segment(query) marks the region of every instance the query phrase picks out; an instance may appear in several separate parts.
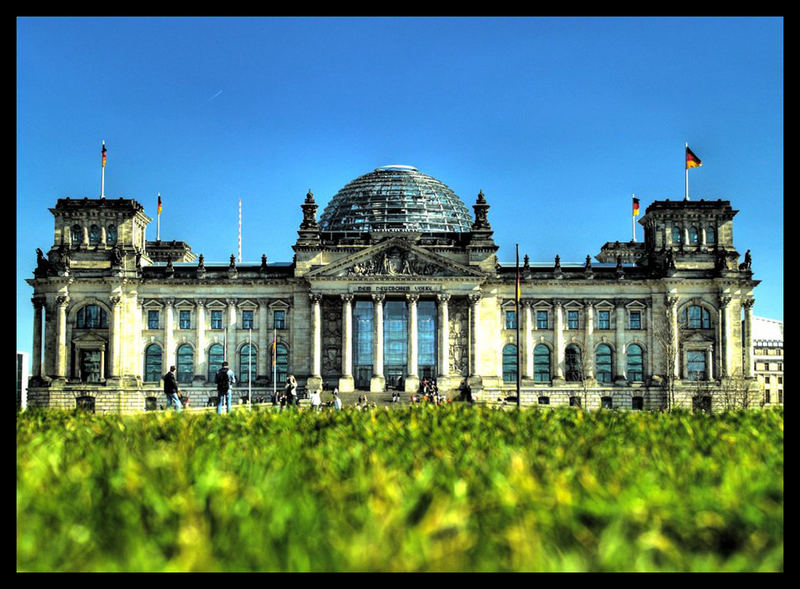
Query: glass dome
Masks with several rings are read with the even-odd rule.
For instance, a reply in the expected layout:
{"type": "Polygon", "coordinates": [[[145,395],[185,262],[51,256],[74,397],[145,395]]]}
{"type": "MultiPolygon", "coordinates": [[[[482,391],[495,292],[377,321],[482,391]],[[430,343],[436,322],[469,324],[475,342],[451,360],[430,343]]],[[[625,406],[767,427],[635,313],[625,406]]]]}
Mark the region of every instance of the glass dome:
{"type": "Polygon", "coordinates": [[[471,232],[472,220],[467,208],[461,200],[448,186],[410,166],[393,165],[381,167],[350,182],[337,193],[325,208],[320,218],[320,230],[332,232],[403,231],[416,231],[422,233],[471,232]]]}

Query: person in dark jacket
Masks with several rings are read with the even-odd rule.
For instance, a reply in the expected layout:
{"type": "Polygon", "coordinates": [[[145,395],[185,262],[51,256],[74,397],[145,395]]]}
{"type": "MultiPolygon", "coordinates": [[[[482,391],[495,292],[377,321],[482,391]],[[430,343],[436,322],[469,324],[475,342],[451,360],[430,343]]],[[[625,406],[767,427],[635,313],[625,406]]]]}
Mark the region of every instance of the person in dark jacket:
{"type": "Polygon", "coordinates": [[[224,404],[229,414],[231,410],[231,395],[232,387],[236,382],[234,374],[227,361],[223,361],[222,366],[215,376],[215,380],[217,387],[218,397],[217,413],[222,414],[224,404]]]}
{"type": "Polygon", "coordinates": [[[177,412],[181,412],[182,406],[179,397],[179,391],[175,373],[176,373],[176,366],[171,366],[168,373],[164,375],[163,379],[164,381],[164,392],[167,397],[167,407],[168,409],[174,405],[177,412]]]}

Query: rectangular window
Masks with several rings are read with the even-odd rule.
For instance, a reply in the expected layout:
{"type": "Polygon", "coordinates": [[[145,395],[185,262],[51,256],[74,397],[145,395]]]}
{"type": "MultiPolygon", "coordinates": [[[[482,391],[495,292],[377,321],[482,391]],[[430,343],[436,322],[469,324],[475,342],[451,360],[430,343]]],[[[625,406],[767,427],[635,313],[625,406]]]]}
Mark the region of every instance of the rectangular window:
{"type": "Polygon", "coordinates": [[[641,330],[641,312],[637,311],[630,311],[630,330],[641,330]]]}
{"type": "Polygon", "coordinates": [[[602,397],[601,398],[601,408],[606,409],[613,409],[613,404],[612,397],[606,396],[602,397]]]}
{"type": "Polygon", "coordinates": [[[602,311],[598,311],[598,329],[602,330],[606,330],[610,329],[610,311],[604,311],[600,310],[602,311]]]}
{"type": "Polygon", "coordinates": [[[179,329],[190,329],[191,326],[190,321],[190,310],[179,310],[179,329]]]}
{"type": "Polygon", "coordinates": [[[285,311],[281,310],[275,310],[273,315],[274,323],[274,329],[285,329],[285,311]]]}
{"type": "Polygon", "coordinates": [[[581,407],[581,398],[576,396],[571,396],[569,399],[569,404],[570,406],[581,407]]]}
{"type": "Polygon", "coordinates": [[[516,311],[505,311],[505,329],[516,329],[516,311]]]}
{"type": "Polygon", "coordinates": [[[541,405],[549,405],[550,401],[549,397],[545,396],[542,396],[538,397],[538,404],[541,405]]]}
{"type": "Polygon", "coordinates": [[[766,385],[767,384],[770,384],[770,376],[766,376],[764,381],[766,385]]]}
{"type": "Polygon", "coordinates": [[[159,312],[156,310],[148,310],[148,329],[159,329],[159,312]]]}
{"type": "Polygon", "coordinates": [[[537,321],[537,329],[548,329],[548,315],[547,311],[537,311],[536,315],[537,321]]]}
{"type": "Polygon", "coordinates": [[[632,398],[632,409],[635,410],[643,410],[643,397],[639,396],[635,396],[633,397],[632,398]]]}
{"type": "Polygon", "coordinates": [[[567,313],[567,328],[571,330],[575,330],[579,329],[579,312],[574,310],[569,310],[567,313]]]}
{"type": "Polygon", "coordinates": [[[696,381],[706,379],[706,356],[704,351],[687,351],[687,365],[688,379],[696,381]]]}
{"type": "Polygon", "coordinates": [[[223,329],[222,320],[222,310],[211,310],[211,329],[223,329]]]}
{"type": "Polygon", "coordinates": [[[242,325],[243,329],[253,329],[253,310],[244,310],[242,313],[242,325]]]}

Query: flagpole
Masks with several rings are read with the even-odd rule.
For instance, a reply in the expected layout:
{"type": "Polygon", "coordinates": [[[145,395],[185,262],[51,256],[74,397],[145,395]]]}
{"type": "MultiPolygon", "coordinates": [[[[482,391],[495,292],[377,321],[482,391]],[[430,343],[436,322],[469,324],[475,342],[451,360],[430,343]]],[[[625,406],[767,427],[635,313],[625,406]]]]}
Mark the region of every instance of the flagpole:
{"type": "Polygon", "coordinates": [[[248,331],[248,411],[250,411],[252,403],[251,400],[251,391],[252,373],[251,366],[252,348],[251,343],[252,331],[252,327],[248,331]]]}
{"type": "Polygon", "coordinates": [[[240,263],[242,262],[241,243],[241,238],[242,206],[242,202],[240,197],[238,204],[239,206],[238,212],[239,216],[238,217],[238,262],[240,263]]]}
{"type": "Polygon", "coordinates": [[[519,313],[520,291],[519,255],[518,242],[516,245],[516,279],[515,302],[516,336],[516,362],[517,366],[516,375],[516,386],[517,406],[518,410],[521,406],[520,395],[520,355],[520,318],[519,313]]]}
{"type": "Polygon", "coordinates": [[[686,142],[685,145],[686,150],[684,159],[685,169],[685,201],[689,201],[689,193],[688,170],[688,166],[686,156],[688,152],[688,142],[686,142]]]}
{"type": "Polygon", "coordinates": [[[273,340],[272,353],[273,377],[273,398],[276,394],[276,328],[274,328],[273,340]]]}
{"type": "Polygon", "coordinates": [[[106,156],[105,155],[106,150],[104,140],[102,142],[102,152],[101,175],[101,193],[100,198],[103,199],[105,198],[104,193],[104,172],[106,156]]]}
{"type": "Polygon", "coordinates": [[[160,199],[160,193],[158,193],[158,206],[159,204],[157,211],[157,241],[160,241],[160,216],[161,212],[160,199]]]}

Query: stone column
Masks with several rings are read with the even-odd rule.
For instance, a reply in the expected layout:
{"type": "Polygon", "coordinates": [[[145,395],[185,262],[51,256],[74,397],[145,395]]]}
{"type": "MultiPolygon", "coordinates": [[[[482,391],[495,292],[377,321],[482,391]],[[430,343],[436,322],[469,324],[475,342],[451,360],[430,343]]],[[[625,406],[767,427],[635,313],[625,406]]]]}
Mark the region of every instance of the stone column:
{"type": "Polygon", "coordinates": [[[227,299],[228,311],[228,321],[226,326],[225,359],[229,364],[230,368],[234,370],[235,375],[237,368],[236,359],[236,336],[237,324],[236,303],[236,299],[227,299]]]}
{"type": "Polygon", "coordinates": [[[449,357],[450,349],[449,326],[449,306],[450,294],[443,293],[437,295],[438,307],[438,325],[439,337],[438,364],[437,377],[447,377],[450,372],[450,366],[449,357]]]}
{"type": "Polygon", "coordinates": [[[416,392],[419,386],[418,363],[418,322],[417,305],[419,298],[419,294],[406,294],[408,314],[407,333],[408,353],[407,374],[404,380],[406,392],[416,392]]]}
{"type": "Polygon", "coordinates": [[[753,312],[752,310],[754,303],[754,299],[746,299],[743,304],[745,310],[744,315],[745,315],[742,346],[744,351],[744,360],[743,373],[745,378],[753,378],[754,355],[752,327],[753,312]]]}
{"type": "Polygon", "coordinates": [[[479,302],[481,298],[481,293],[469,294],[470,306],[470,353],[471,357],[470,368],[470,378],[475,378],[480,379],[480,350],[479,333],[480,329],[479,302]]]}
{"type": "Polygon", "coordinates": [[[565,368],[564,364],[565,358],[565,352],[563,326],[563,303],[559,300],[553,300],[554,314],[554,345],[555,349],[554,376],[554,381],[564,382],[564,374],[565,368]]]}
{"type": "Polygon", "coordinates": [[[176,365],[175,338],[174,337],[174,298],[169,298],[164,300],[165,308],[164,331],[164,340],[165,344],[164,348],[165,360],[163,368],[165,374],[171,365],[176,365]]]}
{"type": "Polygon", "coordinates": [[[533,328],[533,313],[531,301],[527,299],[522,301],[525,321],[524,323],[525,335],[524,345],[525,355],[523,378],[531,380],[534,378],[534,351],[533,328]]]}
{"type": "Polygon", "coordinates": [[[615,322],[615,370],[614,381],[620,384],[624,384],[626,380],[625,369],[624,339],[625,323],[625,308],[624,306],[625,300],[621,299],[615,299],[615,306],[616,315],[615,322]]]}
{"type": "Polygon", "coordinates": [[[722,364],[719,371],[719,377],[727,377],[731,376],[732,364],[732,352],[735,347],[731,343],[732,336],[729,315],[731,296],[719,296],[719,309],[721,342],[722,364]]]}
{"type": "Polygon", "coordinates": [[[585,352],[583,360],[584,366],[584,378],[591,380],[595,379],[594,366],[594,310],[595,301],[591,300],[585,300],[586,321],[585,326],[585,352]]]}
{"type": "Polygon", "coordinates": [[[66,318],[66,309],[69,303],[69,297],[65,295],[60,295],[55,299],[57,312],[56,317],[55,360],[54,367],[55,377],[59,379],[66,379],[66,374],[67,347],[66,336],[67,327],[66,318]]]}
{"type": "Polygon", "coordinates": [[[355,391],[353,372],[353,301],[354,297],[352,293],[340,294],[342,301],[342,365],[341,374],[338,387],[340,392],[351,392],[355,391]]]}
{"type": "Polygon", "coordinates": [[[31,377],[42,377],[42,330],[43,310],[45,302],[42,298],[36,297],[31,299],[34,306],[33,340],[32,361],[32,372],[31,377]]]}
{"type": "Polygon", "coordinates": [[[256,379],[264,378],[268,375],[267,361],[268,353],[271,342],[269,338],[267,329],[268,303],[267,299],[258,299],[258,318],[257,341],[257,356],[256,379]]]}
{"type": "Polygon", "coordinates": [[[679,379],[681,374],[680,351],[679,333],[677,311],[677,297],[667,296],[665,302],[668,310],[669,322],[668,348],[665,353],[672,353],[673,374],[673,378],[679,379]]]}
{"type": "Polygon", "coordinates": [[[385,389],[384,365],[383,336],[383,302],[385,298],[385,294],[372,294],[374,305],[373,336],[373,374],[370,384],[370,392],[383,392],[385,389]]]}
{"type": "Polygon", "coordinates": [[[121,296],[113,296],[109,299],[112,312],[109,321],[109,363],[108,378],[115,378],[120,376],[119,366],[120,346],[120,335],[121,321],[120,323],[121,300],[121,296]]]}
{"type": "Polygon", "coordinates": [[[706,350],[706,364],[707,368],[706,375],[706,380],[709,381],[713,380],[714,376],[713,365],[713,347],[709,346],[706,350]]]}
{"type": "Polygon", "coordinates": [[[309,298],[311,302],[311,329],[312,333],[311,342],[311,376],[321,380],[321,356],[322,328],[321,305],[322,295],[317,293],[310,293],[309,298]]]}
{"type": "Polygon", "coordinates": [[[204,382],[207,378],[206,341],[206,325],[205,302],[203,299],[195,299],[196,311],[196,337],[194,381],[204,382]]]}

